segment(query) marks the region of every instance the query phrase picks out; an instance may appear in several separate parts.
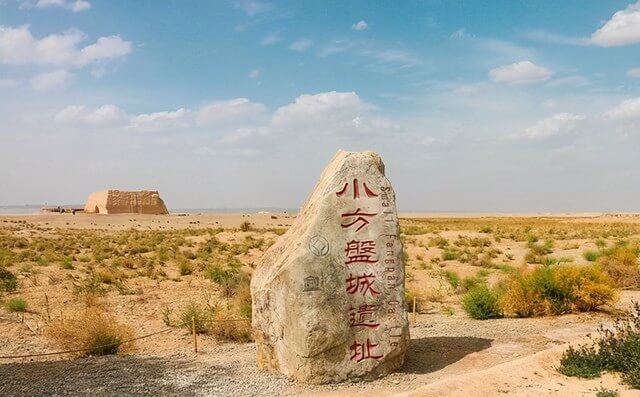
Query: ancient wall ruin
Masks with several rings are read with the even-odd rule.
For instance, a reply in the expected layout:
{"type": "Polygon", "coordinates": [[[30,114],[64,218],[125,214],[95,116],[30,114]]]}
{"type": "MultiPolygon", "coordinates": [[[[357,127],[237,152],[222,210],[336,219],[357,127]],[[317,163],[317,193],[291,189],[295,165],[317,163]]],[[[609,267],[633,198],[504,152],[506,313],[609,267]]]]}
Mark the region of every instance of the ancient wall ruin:
{"type": "Polygon", "coordinates": [[[87,200],[84,211],[87,213],[112,214],[132,213],[145,214],[168,214],[167,207],[159,195],[158,191],[130,191],[106,190],[92,193],[87,200]]]}

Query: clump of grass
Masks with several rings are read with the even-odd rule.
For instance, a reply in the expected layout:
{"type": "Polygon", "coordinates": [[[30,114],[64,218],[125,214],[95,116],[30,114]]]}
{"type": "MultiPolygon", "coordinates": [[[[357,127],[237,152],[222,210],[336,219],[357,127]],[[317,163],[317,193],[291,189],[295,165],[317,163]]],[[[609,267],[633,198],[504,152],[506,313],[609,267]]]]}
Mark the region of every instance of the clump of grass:
{"type": "Polygon", "coordinates": [[[584,259],[588,261],[589,262],[594,262],[600,257],[600,253],[596,251],[588,250],[590,251],[585,251],[583,254],[584,259]]]}
{"type": "Polygon", "coordinates": [[[525,317],[560,314],[595,310],[602,306],[613,302],[616,297],[616,291],[610,278],[599,266],[586,266],[565,265],[550,267],[541,267],[527,273],[515,275],[509,284],[507,289],[501,300],[501,306],[506,313],[520,317],[525,317]]]}
{"type": "Polygon", "coordinates": [[[251,223],[247,221],[245,221],[241,223],[239,227],[241,231],[246,232],[253,230],[253,227],[251,223]]]}
{"type": "Polygon", "coordinates": [[[429,239],[429,245],[430,247],[434,247],[443,248],[449,245],[449,243],[447,239],[442,237],[439,235],[429,239]]]}
{"type": "Polygon", "coordinates": [[[69,270],[73,269],[73,264],[72,259],[67,257],[60,261],[60,266],[62,269],[69,270]]]}
{"type": "Polygon", "coordinates": [[[558,371],[566,375],[584,378],[595,378],[605,371],[622,373],[622,382],[633,388],[640,389],[640,305],[636,302],[632,310],[628,311],[625,315],[617,319],[612,328],[599,327],[599,337],[593,344],[580,346],[576,348],[571,347],[563,353],[558,371]]]}
{"type": "Polygon", "coordinates": [[[51,324],[48,329],[48,334],[61,349],[68,350],[84,350],[73,354],[77,356],[92,356],[118,354],[133,349],[133,342],[123,343],[127,340],[132,338],[133,333],[130,327],[121,324],[102,309],[91,306],[69,318],[51,324]]]}
{"type": "Polygon", "coordinates": [[[553,240],[546,240],[542,243],[537,243],[537,238],[535,239],[530,238],[528,244],[529,251],[524,258],[527,263],[532,263],[537,264],[542,263],[543,259],[553,252],[553,240]]]}
{"type": "Polygon", "coordinates": [[[499,318],[504,316],[499,304],[499,296],[497,292],[491,289],[485,284],[478,284],[471,289],[464,295],[462,303],[463,308],[470,317],[481,320],[493,318],[499,318]]]}
{"type": "Polygon", "coordinates": [[[596,391],[596,397],[618,397],[619,395],[618,391],[617,390],[609,389],[603,387],[599,387],[596,391]]]}
{"type": "Polygon", "coordinates": [[[18,285],[17,278],[13,273],[4,267],[0,265],[0,292],[5,291],[3,292],[8,292],[15,291],[18,285]]]}
{"type": "Polygon", "coordinates": [[[189,275],[193,273],[194,267],[192,263],[187,259],[183,257],[177,260],[178,268],[180,275],[185,276],[185,275],[189,275]]]}
{"type": "Polygon", "coordinates": [[[443,276],[447,281],[454,289],[458,288],[458,287],[460,283],[460,278],[457,273],[456,273],[452,271],[445,271],[444,273],[443,271],[443,276]]]}
{"type": "Polygon", "coordinates": [[[238,342],[251,342],[253,339],[250,321],[246,318],[233,313],[228,309],[216,311],[210,325],[210,333],[218,340],[238,342]]]}
{"type": "Polygon", "coordinates": [[[180,325],[188,330],[192,330],[195,321],[195,329],[196,333],[207,333],[209,330],[209,323],[212,316],[212,310],[203,307],[193,302],[187,305],[181,312],[179,315],[180,321],[180,325]]]}
{"type": "Polygon", "coordinates": [[[14,313],[23,313],[27,311],[28,304],[27,304],[26,300],[20,297],[16,297],[18,298],[12,298],[5,302],[4,305],[5,309],[9,312],[14,313]]]}
{"type": "Polygon", "coordinates": [[[223,295],[228,298],[243,284],[248,284],[249,280],[249,277],[235,267],[223,268],[215,263],[205,269],[205,276],[220,285],[222,288],[223,295]]]}

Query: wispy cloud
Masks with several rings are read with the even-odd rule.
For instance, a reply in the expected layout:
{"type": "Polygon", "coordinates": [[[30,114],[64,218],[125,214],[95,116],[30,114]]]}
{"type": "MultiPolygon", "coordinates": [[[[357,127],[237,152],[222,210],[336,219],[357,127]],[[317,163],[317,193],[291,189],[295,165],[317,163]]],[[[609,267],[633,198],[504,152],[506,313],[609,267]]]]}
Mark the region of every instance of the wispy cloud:
{"type": "Polygon", "coordinates": [[[505,83],[512,85],[523,85],[541,82],[548,80],[554,72],[544,67],[535,64],[529,61],[522,61],[515,63],[501,66],[493,69],[489,72],[489,76],[493,81],[505,83]]]}
{"type": "Polygon", "coordinates": [[[248,77],[252,79],[254,79],[260,76],[261,72],[259,69],[254,69],[248,73],[248,77]]]}
{"type": "Polygon", "coordinates": [[[256,1],[248,0],[236,0],[234,3],[234,7],[243,11],[250,17],[263,13],[270,11],[272,8],[272,4],[265,2],[256,1]]]}
{"type": "Polygon", "coordinates": [[[579,37],[575,37],[565,36],[561,35],[540,30],[535,30],[524,34],[523,37],[536,41],[557,44],[579,45],[583,46],[590,45],[591,43],[589,38],[579,37]]]}
{"type": "Polygon", "coordinates": [[[361,20],[358,22],[353,24],[352,26],[352,30],[358,31],[362,31],[368,28],[368,25],[366,21],[362,20],[361,20]]]}
{"type": "Polygon", "coordinates": [[[636,78],[640,78],[640,67],[638,68],[632,68],[627,71],[628,76],[636,78]]]}
{"type": "Polygon", "coordinates": [[[584,116],[567,113],[559,113],[548,118],[541,120],[534,125],[525,130],[524,135],[527,139],[535,140],[548,138],[562,134],[568,133],[574,130],[577,122],[585,119],[584,116]]]}
{"type": "Polygon", "coordinates": [[[334,40],[326,44],[317,52],[317,56],[324,57],[345,52],[355,47],[356,43],[350,40],[334,40]]]}
{"type": "Polygon", "coordinates": [[[466,32],[465,28],[461,28],[457,30],[450,35],[450,38],[457,39],[461,38],[465,36],[466,32]]]}
{"type": "Polygon", "coordinates": [[[304,38],[294,41],[287,47],[291,50],[299,52],[303,52],[310,48],[313,44],[313,41],[309,39],[304,38]]]}
{"type": "Polygon", "coordinates": [[[20,8],[41,8],[58,7],[63,8],[76,13],[88,10],[91,6],[90,2],[83,0],[39,0],[35,2],[30,0],[20,0],[20,8]]]}
{"type": "Polygon", "coordinates": [[[268,34],[261,40],[261,44],[267,46],[273,45],[281,41],[282,40],[279,32],[273,32],[268,34]]]}

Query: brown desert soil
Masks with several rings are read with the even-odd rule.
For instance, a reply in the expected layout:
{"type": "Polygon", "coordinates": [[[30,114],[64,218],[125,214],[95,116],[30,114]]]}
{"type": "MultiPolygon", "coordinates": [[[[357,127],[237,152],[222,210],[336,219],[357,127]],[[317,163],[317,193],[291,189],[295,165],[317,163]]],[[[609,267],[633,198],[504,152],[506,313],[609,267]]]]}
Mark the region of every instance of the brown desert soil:
{"type": "MultiPolygon", "coordinates": [[[[611,323],[613,310],[628,308],[632,302],[640,300],[640,291],[622,291],[617,306],[606,311],[537,318],[519,319],[472,320],[462,310],[452,291],[444,289],[440,297],[425,304],[415,319],[411,316],[411,341],[404,365],[398,372],[377,380],[315,386],[296,384],[277,374],[260,371],[255,366],[255,348],[253,344],[220,342],[208,335],[199,336],[197,353],[193,352],[192,336],[187,330],[179,328],[137,341],[135,351],[129,355],[79,358],[52,356],[15,359],[0,359],[0,396],[347,396],[473,396],[478,395],[551,396],[594,396],[596,388],[601,386],[618,390],[621,396],[640,396],[640,390],[629,390],[613,374],[589,381],[566,377],[556,371],[562,351],[570,344],[584,343],[602,323],[611,323]]],[[[220,227],[233,228],[248,220],[259,228],[288,227],[295,217],[289,214],[244,214],[194,214],[185,216],[97,215],[49,215],[0,216],[0,227],[15,224],[10,221],[23,220],[41,233],[53,232],[57,229],[138,230],[172,230],[220,227]]],[[[49,281],[61,279],[64,271],[57,266],[42,267],[36,282],[20,278],[22,287],[14,294],[26,298],[30,305],[39,309],[26,314],[23,322],[19,316],[0,310],[0,356],[43,353],[58,351],[46,335],[42,309],[46,293],[54,317],[68,315],[82,306],[70,289],[49,281]]],[[[203,292],[211,283],[194,275],[184,276],[178,283],[179,273],[167,267],[168,278],[160,280],[134,279],[130,287],[142,289],[145,294],[125,295],[109,292],[104,302],[119,319],[133,328],[136,336],[157,332],[167,328],[161,319],[165,307],[179,308],[190,301],[211,299],[203,292]]],[[[422,245],[432,234],[412,237],[406,247],[411,264],[419,254],[426,261],[441,254],[441,249],[422,245]]],[[[570,222],[640,223],[638,216],[587,214],[578,216],[574,214],[570,222]]],[[[407,265],[414,278],[408,284],[422,285],[429,289],[443,288],[442,281],[433,279],[433,271],[407,265]]],[[[581,246],[577,251],[557,249],[558,256],[571,256],[579,263],[584,262],[580,252],[593,246],[593,239],[571,240],[581,246]]],[[[522,262],[526,251],[523,245],[504,239],[498,247],[512,253],[514,263],[522,262]]],[[[443,270],[454,269],[462,276],[474,274],[479,268],[453,261],[440,266],[443,270]]],[[[238,241],[255,232],[241,232],[236,229],[218,235],[224,241],[238,241]]],[[[438,234],[449,239],[478,234],[468,230],[450,230],[438,234]]],[[[251,252],[241,258],[243,263],[257,263],[262,252],[251,252]]],[[[276,239],[277,234],[261,232],[263,238],[276,239]]]]}

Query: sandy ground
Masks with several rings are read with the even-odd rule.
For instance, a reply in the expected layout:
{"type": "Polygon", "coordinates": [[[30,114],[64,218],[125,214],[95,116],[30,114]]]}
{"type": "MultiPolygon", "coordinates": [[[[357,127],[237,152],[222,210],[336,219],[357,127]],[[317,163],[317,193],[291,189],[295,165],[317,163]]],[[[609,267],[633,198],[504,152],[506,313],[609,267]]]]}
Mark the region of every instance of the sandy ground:
{"type": "MultiPolygon", "coordinates": [[[[596,387],[602,386],[619,390],[623,396],[640,396],[640,391],[627,389],[612,375],[588,381],[565,377],[555,370],[566,343],[579,343],[600,324],[610,322],[612,317],[605,312],[532,319],[505,319],[478,321],[469,319],[454,301],[445,296],[441,301],[427,305],[411,324],[411,343],[404,366],[396,373],[376,381],[320,386],[306,386],[292,383],[277,375],[258,371],[255,365],[255,348],[253,344],[220,343],[207,336],[199,338],[199,353],[193,353],[191,337],[187,331],[177,328],[163,334],[139,341],[135,355],[76,359],[61,356],[40,358],[0,360],[0,396],[117,396],[173,396],[184,395],[207,396],[263,395],[284,396],[443,396],[500,395],[535,396],[539,395],[594,396],[596,387]],[[443,312],[442,307],[454,307],[453,314],[443,312]]],[[[0,227],[12,227],[18,224],[46,233],[57,229],[148,230],[198,229],[219,227],[234,228],[246,221],[259,228],[287,228],[294,220],[293,214],[192,214],[163,216],[141,215],[90,215],[86,214],[0,215],[0,227]]],[[[145,294],[122,296],[112,292],[105,299],[117,316],[135,328],[137,336],[158,331],[166,327],[160,319],[164,307],[177,307],[194,298],[189,291],[203,291],[205,281],[187,275],[178,282],[175,270],[167,267],[168,280],[134,280],[131,287],[144,289],[145,294]]],[[[0,356],[56,351],[43,333],[43,312],[26,314],[24,323],[15,315],[0,311],[0,356]]],[[[36,307],[43,307],[46,293],[54,316],[64,307],[63,317],[77,308],[70,291],[57,286],[62,270],[50,265],[32,280],[22,280],[26,288],[18,292],[36,307]]],[[[413,236],[406,248],[413,264],[407,267],[416,284],[428,285],[430,289],[440,288],[428,275],[434,270],[423,270],[415,266],[415,258],[423,255],[425,262],[441,254],[439,248],[421,246],[430,236],[413,236]]],[[[550,218],[562,218],[565,222],[639,223],[638,215],[584,214],[569,216],[554,214],[550,218]]],[[[525,250],[515,242],[503,240],[499,248],[514,255],[514,263],[522,260],[525,250]]],[[[447,262],[442,269],[455,269],[461,276],[475,274],[477,267],[447,262]]],[[[617,308],[627,308],[632,300],[640,300],[639,291],[623,291],[617,308]]],[[[240,241],[250,233],[235,231],[221,233],[220,238],[226,241],[240,241]]],[[[450,230],[440,234],[453,240],[461,235],[474,237],[476,232],[450,230]]],[[[572,256],[581,261],[580,251],[559,248],[553,255],[572,256]]],[[[241,259],[246,262],[256,262],[261,252],[253,252],[241,259]]],[[[584,249],[593,247],[593,241],[576,241],[584,249]]],[[[277,234],[267,232],[268,238],[277,238],[277,234]]],[[[456,214],[462,219],[470,214],[456,214]]]]}

